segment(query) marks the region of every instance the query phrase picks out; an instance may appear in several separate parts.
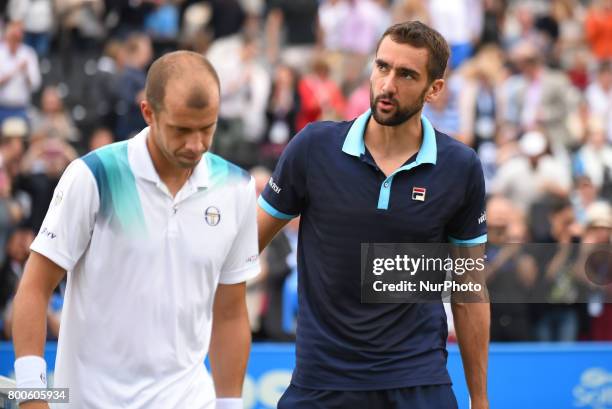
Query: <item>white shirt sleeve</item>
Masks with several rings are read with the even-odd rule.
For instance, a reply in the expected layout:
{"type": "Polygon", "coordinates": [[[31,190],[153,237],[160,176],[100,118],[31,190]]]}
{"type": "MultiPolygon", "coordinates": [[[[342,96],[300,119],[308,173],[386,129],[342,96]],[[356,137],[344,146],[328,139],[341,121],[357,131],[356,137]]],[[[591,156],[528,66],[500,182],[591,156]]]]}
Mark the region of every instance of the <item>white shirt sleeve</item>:
{"type": "Polygon", "coordinates": [[[99,208],[99,199],[97,185],[93,175],[85,163],[78,158],[70,164],[62,176],[58,184],[41,228],[30,249],[45,256],[59,266],[68,271],[72,270],[89,245],[95,222],[95,218],[99,208]]]}
{"type": "Polygon", "coordinates": [[[39,65],[38,58],[33,49],[28,49],[27,56],[27,74],[30,86],[30,91],[34,92],[40,88],[42,81],[39,65]]]}
{"type": "Polygon", "coordinates": [[[238,198],[241,204],[240,208],[244,209],[238,231],[231,248],[222,267],[219,284],[234,284],[246,281],[260,273],[256,213],[256,206],[255,183],[252,177],[246,189],[243,189],[242,198],[238,198]]]}

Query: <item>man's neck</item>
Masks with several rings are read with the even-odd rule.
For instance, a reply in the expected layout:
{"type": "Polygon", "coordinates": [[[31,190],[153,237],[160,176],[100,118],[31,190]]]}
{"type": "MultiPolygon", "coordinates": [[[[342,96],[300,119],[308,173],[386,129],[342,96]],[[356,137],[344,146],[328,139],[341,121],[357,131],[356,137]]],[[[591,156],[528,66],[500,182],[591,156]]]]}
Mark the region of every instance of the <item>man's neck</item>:
{"type": "Polygon", "coordinates": [[[185,169],[174,166],[168,161],[156,146],[151,135],[147,136],[147,147],[154,167],[161,180],[166,186],[173,197],[174,197],[183,186],[192,174],[193,169],[185,169]]]}
{"type": "Polygon", "coordinates": [[[364,135],[364,141],[377,164],[386,175],[388,175],[404,164],[408,159],[418,152],[423,140],[423,132],[420,111],[399,126],[385,126],[381,125],[371,116],[364,135]]]}
{"type": "Polygon", "coordinates": [[[19,43],[13,43],[7,42],[8,49],[11,54],[14,55],[16,54],[19,48],[19,43]]]}
{"type": "Polygon", "coordinates": [[[422,141],[422,126],[420,112],[419,112],[403,123],[397,126],[384,126],[380,124],[371,116],[369,120],[364,137],[364,141],[370,150],[374,150],[386,156],[395,156],[405,154],[416,151],[420,148],[422,141]]]}

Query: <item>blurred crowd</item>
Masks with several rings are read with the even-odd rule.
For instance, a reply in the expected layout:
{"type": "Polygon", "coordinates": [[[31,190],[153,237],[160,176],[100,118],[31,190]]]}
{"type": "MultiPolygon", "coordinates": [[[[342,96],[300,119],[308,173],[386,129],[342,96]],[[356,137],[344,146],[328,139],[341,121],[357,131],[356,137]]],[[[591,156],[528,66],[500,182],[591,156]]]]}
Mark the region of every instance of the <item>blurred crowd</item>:
{"type": "MultiPolygon", "coordinates": [[[[70,161],[95,148],[130,137],[145,126],[139,110],[148,67],[154,58],[170,50],[187,49],[205,54],[218,71],[221,83],[221,112],[213,150],[252,172],[261,191],[285,145],[309,122],[319,120],[351,120],[369,108],[369,73],[378,38],[391,23],[419,19],[440,31],[452,47],[444,95],[423,112],[437,128],[477,150],[485,172],[488,200],[490,286],[513,292],[545,291],[541,298],[557,304],[493,303],[492,337],[493,341],[562,340],[612,340],[612,307],[596,297],[579,304],[571,283],[586,281],[570,267],[580,255],[568,254],[566,243],[610,243],[612,184],[612,0],[47,0],[0,0],[0,280],[0,333],[10,338],[10,302],[28,254],[28,246],[40,227],[58,179],[70,161]],[[549,257],[535,257],[522,249],[522,243],[550,243],[549,257]],[[517,244],[508,251],[503,243],[517,244]]],[[[255,339],[287,341],[294,335],[297,222],[292,222],[263,254],[263,273],[249,285],[249,308],[255,339]]],[[[49,337],[57,337],[62,300],[60,287],[49,310],[49,337]]]]}

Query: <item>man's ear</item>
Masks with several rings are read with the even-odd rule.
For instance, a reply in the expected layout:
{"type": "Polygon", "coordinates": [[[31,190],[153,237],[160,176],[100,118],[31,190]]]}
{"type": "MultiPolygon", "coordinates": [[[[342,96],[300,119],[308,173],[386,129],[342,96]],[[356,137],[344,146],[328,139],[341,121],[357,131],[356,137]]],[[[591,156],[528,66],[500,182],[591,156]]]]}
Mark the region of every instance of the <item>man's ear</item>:
{"type": "Polygon", "coordinates": [[[445,80],[443,79],[435,79],[430,86],[429,90],[425,97],[425,102],[429,103],[435,101],[439,97],[443,90],[445,85],[445,80]]]}
{"type": "Polygon", "coordinates": [[[154,113],[152,107],[148,102],[146,99],[140,102],[140,108],[144,119],[147,124],[147,125],[152,126],[152,125],[154,121],[154,113]]]}

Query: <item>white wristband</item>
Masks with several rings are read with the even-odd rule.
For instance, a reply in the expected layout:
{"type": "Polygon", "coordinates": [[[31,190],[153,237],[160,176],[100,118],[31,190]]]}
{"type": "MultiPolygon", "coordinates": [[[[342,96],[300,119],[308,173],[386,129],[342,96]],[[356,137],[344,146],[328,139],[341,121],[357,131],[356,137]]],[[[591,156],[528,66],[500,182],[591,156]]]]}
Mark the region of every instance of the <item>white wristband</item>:
{"type": "Polygon", "coordinates": [[[216,400],[216,404],[215,408],[218,409],[243,409],[244,407],[242,398],[217,398],[216,400]]]}
{"type": "Polygon", "coordinates": [[[16,388],[47,388],[47,376],[46,378],[47,368],[46,362],[42,357],[33,355],[29,356],[24,356],[17,359],[16,360],[14,365],[16,378],[16,388]]]}

